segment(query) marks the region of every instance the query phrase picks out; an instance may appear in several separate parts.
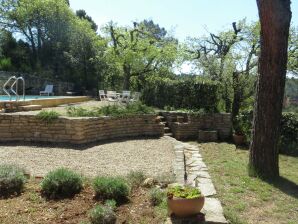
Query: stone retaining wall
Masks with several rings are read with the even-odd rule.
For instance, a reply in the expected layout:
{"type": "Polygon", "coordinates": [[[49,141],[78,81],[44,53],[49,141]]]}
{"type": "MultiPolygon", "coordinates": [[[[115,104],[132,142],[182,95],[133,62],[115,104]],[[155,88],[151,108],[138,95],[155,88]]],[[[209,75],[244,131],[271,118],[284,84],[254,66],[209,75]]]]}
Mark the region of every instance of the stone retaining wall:
{"type": "Polygon", "coordinates": [[[29,141],[40,142],[53,142],[79,144],[88,143],[103,140],[126,137],[151,136],[159,137],[164,135],[164,125],[156,121],[156,115],[144,115],[132,116],[124,118],[113,118],[109,117],[93,118],[78,118],[60,117],[50,123],[45,122],[32,115],[6,114],[0,114],[0,142],[18,141],[31,142],[29,141]]]}
{"type": "Polygon", "coordinates": [[[174,137],[179,140],[186,139],[197,139],[199,130],[213,130],[218,131],[218,135],[220,140],[224,140],[230,138],[232,129],[231,114],[227,113],[208,114],[204,115],[192,115],[184,113],[168,113],[163,115],[166,119],[172,132],[174,137]],[[182,122],[177,122],[177,116],[181,118],[179,119],[184,121],[182,122]]]}

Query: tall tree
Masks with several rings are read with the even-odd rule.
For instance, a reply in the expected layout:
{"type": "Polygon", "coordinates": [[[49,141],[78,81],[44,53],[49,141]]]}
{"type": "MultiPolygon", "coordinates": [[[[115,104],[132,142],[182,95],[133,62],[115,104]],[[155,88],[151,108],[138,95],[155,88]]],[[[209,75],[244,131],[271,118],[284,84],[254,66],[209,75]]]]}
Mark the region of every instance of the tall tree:
{"type": "Polygon", "coordinates": [[[122,78],[123,88],[129,90],[132,86],[135,89],[141,90],[147,78],[153,74],[159,73],[160,75],[168,72],[171,70],[176,58],[177,52],[177,41],[169,36],[166,36],[165,30],[152,22],[133,23],[133,27],[118,27],[112,22],[103,28],[103,30],[109,42],[109,48],[107,52],[107,57],[110,62],[110,65],[114,67],[118,74],[117,75],[121,74],[122,78]]]}
{"type": "Polygon", "coordinates": [[[273,178],[279,176],[278,153],[278,145],[280,133],[280,125],[284,92],[287,66],[287,56],[289,32],[291,17],[290,0],[257,0],[261,27],[261,53],[259,61],[259,75],[257,87],[257,93],[254,114],[252,142],[250,149],[249,171],[251,175],[257,175],[264,178],[273,178]]]}
{"type": "Polygon", "coordinates": [[[87,14],[85,10],[79,9],[81,10],[77,10],[76,13],[76,17],[77,15],[80,19],[84,19],[90,22],[91,26],[92,29],[96,32],[98,28],[98,26],[90,16],[88,15],[87,14]]]}

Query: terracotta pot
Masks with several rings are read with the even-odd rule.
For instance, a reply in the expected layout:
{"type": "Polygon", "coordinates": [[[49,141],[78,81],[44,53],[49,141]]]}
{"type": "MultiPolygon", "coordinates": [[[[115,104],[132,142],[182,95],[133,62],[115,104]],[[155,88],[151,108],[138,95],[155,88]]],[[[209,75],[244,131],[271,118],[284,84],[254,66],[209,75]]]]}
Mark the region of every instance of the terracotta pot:
{"type": "Polygon", "coordinates": [[[236,145],[240,145],[244,144],[245,138],[245,136],[241,135],[239,135],[233,134],[233,138],[234,142],[236,145]]]}
{"type": "Polygon", "coordinates": [[[202,196],[203,197],[192,199],[178,198],[168,199],[168,207],[170,216],[172,214],[173,214],[178,217],[187,217],[198,214],[201,210],[202,209],[204,204],[205,198],[202,196]]]}

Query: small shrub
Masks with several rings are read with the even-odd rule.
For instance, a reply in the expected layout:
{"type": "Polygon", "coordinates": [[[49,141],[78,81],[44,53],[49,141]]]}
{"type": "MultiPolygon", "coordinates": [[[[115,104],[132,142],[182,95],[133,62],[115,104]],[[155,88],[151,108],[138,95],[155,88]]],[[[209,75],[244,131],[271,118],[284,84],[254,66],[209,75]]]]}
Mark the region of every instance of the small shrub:
{"type": "Polygon", "coordinates": [[[15,166],[11,165],[3,164],[5,165],[0,165],[0,196],[4,196],[5,197],[14,194],[19,194],[22,190],[24,186],[26,179],[25,175],[23,170],[15,166]]]}
{"type": "Polygon", "coordinates": [[[90,222],[93,224],[112,224],[116,223],[116,215],[114,211],[110,207],[101,205],[98,205],[90,211],[89,216],[90,222]]]}
{"type": "Polygon", "coordinates": [[[139,102],[135,102],[137,103],[128,104],[124,106],[122,105],[110,105],[98,108],[86,109],[79,107],[69,107],[67,108],[67,112],[68,116],[75,117],[99,117],[103,116],[120,117],[131,115],[150,114],[154,113],[154,109],[143,104],[139,102]]]}
{"type": "Polygon", "coordinates": [[[60,168],[58,169],[48,173],[45,177],[41,183],[42,192],[46,197],[51,198],[62,198],[71,197],[80,192],[83,186],[82,185],[82,180],[81,176],[70,170],[64,168],[60,168]]]}
{"type": "Polygon", "coordinates": [[[150,201],[153,206],[157,206],[159,205],[165,200],[166,196],[165,192],[160,189],[156,188],[152,188],[154,189],[151,189],[149,193],[150,201]]]}
{"type": "Polygon", "coordinates": [[[111,199],[105,201],[105,206],[109,207],[113,210],[115,210],[117,206],[117,202],[115,200],[111,199]]]}
{"type": "Polygon", "coordinates": [[[127,197],[129,194],[129,187],[125,180],[123,178],[115,177],[96,177],[93,183],[93,187],[95,191],[97,197],[101,198],[102,199],[113,199],[118,202],[120,202],[127,199],[127,197]]]}
{"type": "Polygon", "coordinates": [[[298,152],[298,114],[292,113],[283,113],[283,115],[281,121],[281,144],[280,151],[283,153],[291,153],[293,152],[297,154],[298,152]]]}
{"type": "Polygon", "coordinates": [[[145,174],[143,172],[139,171],[131,171],[127,176],[128,181],[133,188],[136,188],[142,185],[142,184],[146,178],[145,174]]]}
{"type": "Polygon", "coordinates": [[[41,111],[36,115],[38,119],[39,119],[47,123],[50,123],[59,118],[60,114],[55,111],[47,111],[43,110],[41,111]]]}

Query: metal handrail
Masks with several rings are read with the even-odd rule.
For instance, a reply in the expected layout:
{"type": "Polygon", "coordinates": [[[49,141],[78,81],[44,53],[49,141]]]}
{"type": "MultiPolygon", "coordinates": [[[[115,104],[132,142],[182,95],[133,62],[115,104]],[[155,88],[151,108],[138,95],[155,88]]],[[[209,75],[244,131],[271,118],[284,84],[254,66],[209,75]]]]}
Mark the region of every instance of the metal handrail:
{"type": "Polygon", "coordinates": [[[8,84],[9,84],[11,80],[15,80],[14,81],[10,87],[9,89],[15,96],[16,94],[16,100],[17,102],[20,98],[20,96],[18,94],[18,81],[21,80],[22,80],[23,84],[23,100],[25,100],[25,81],[23,77],[18,77],[18,78],[15,76],[11,76],[5,83],[3,86],[3,90],[9,97],[10,102],[12,98],[12,97],[10,93],[8,92],[10,91],[7,91],[8,84]],[[16,90],[14,90],[13,86],[16,86],[16,90]]]}
{"type": "Polygon", "coordinates": [[[4,83],[3,88],[3,90],[6,94],[7,95],[9,96],[9,100],[11,101],[11,95],[6,89],[6,87],[11,80],[14,79],[16,80],[16,76],[12,76],[4,83]]]}

